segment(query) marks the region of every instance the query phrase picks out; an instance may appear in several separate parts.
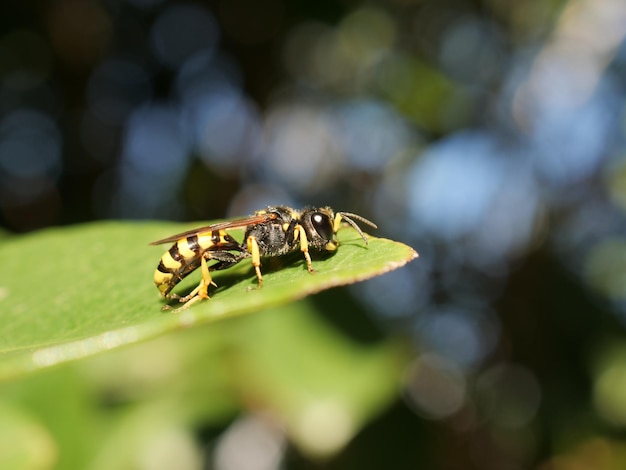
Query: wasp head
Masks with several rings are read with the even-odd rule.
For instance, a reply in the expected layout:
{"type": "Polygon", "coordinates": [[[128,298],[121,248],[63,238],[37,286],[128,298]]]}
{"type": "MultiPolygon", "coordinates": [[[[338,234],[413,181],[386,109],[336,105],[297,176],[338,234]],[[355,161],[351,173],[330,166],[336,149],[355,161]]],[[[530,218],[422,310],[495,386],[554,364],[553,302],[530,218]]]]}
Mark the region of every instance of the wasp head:
{"type": "Polygon", "coordinates": [[[310,208],[303,211],[301,217],[301,224],[305,230],[309,245],[321,250],[330,251],[335,251],[339,245],[336,235],[341,225],[344,220],[356,230],[363,239],[366,244],[368,243],[367,237],[353,219],[360,221],[375,228],[378,228],[374,223],[356,214],[344,212],[337,212],[336,215],[330,207],[324,207],[322,208],[310,208]]]}

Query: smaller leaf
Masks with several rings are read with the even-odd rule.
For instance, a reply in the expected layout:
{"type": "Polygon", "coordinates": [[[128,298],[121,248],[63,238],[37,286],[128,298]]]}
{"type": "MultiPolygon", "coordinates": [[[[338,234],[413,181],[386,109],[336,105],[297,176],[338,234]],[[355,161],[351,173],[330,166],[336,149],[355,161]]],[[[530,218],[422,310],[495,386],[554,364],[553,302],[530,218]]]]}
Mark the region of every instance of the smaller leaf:
{"type": "Polygon", "coordinates": [[[57,450],[52,437],[48,431],[41,423],[24,411],[7,403],[0,402],[0,414],[2,418],[0,422],[0,468],[11,469],[36,469],[53,468],[57,458],[57,450]]]}
{"type": "Polygon", "coordinates": [[[408,361],[408,356],[402,346],[391,341],[365,345],[351,341],[322,320],[310,302],[302,301],[282,308],[280,312],[252,317],[239,327],[240,343],[235,350],[239,352],[232,368],[245,386],[242,391],[253,395],[252,403],[262,411],[269,411],[302,452],[317,458],[327,458],[343,448],[366,423],[381,412],[396,396],[402,371],[408,361]]]}

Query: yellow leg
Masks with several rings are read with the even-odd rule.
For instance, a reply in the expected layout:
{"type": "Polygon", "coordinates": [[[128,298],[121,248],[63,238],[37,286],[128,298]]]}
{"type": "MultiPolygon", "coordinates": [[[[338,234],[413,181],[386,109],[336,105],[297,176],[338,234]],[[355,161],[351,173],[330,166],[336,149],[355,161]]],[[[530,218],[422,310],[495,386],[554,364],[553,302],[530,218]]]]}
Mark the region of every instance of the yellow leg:
{"type": "Polygon", "coordinates": [[[307,268],[310,273],[314,273],[315,271],[312,266],[312,261],[308,249],[308,241],[304,230],[302,226],[298,225],[296,228],[296,232],[300,234],[295,237],[300,239],[300,248],[305,258],[307,264],[307,268]]]}
{"type": "Polygon", "coordinates": [[[252,265],[254,266],[258,281],[258,287],[262,287],[263,279],[260,268],[261,267],[260,256],[260,252],[259,248],[258,243],[255,237],[249,236],[247,239],[247,249],[251,256],[252,265]]]}
{"type": "MultiPolygon", "coordinates": [[[[173,311],[176,313],[180,312],[190,307],[197,302],[203,299],[209,299],[208,288],[211,285],[216,286],[211,277],[209,269],[205,258],[203,256],[201,262],[201,270],[202,278],[196,288],[186,296],[180,297],[174,294],[171,294],[170,298],[177,298],[183,305],[173,311]]],[[[168,310],[172,308],[166,305],[163,309],[168,310]]]]}
{"type": "Polygon", "coordinates": [[[333,222],[333,232],[336,233],[338,233],[337,232],[341,226],[342,218],[341,214],[337,213],[339,214],[336,214],[333,222]]]}

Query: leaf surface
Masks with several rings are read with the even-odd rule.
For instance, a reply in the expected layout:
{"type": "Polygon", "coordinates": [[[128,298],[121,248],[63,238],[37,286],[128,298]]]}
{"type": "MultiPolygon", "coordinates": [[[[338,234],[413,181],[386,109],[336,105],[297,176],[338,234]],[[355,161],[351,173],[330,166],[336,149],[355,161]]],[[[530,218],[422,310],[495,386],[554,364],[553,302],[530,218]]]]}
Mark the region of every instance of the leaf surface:
{"type": "MultiPolygon", "coordinates": [[[[309,274],[300,254],[263,260],[264,288],[257,288],[253,268],[247,260],[230,269],[213,273],[218,288],[210,291],[211,300],[204,301],[179,314],[161,310],[163,303],[152,281],[153,272],[167,246],[148,246],[149,242],[192,227],[188,224],[119,222],[98,222],[65,228],[50,229],[22,236],[3,239],[0,247],[0,380],[20,375],[28,371],[87,356],[103,351],[155,337],[168,332],[281,305],[328,288],[358,282],[398,268],[418,256],[413,249],[400,243],[370,236],[367,247],[354,229],[342,229],[339,233],[340,247],[333,256],[313,258],[315,274],[309,274]]],[[[175,292],[183,294],[191,290],[199,280],[199,272],[195,272],[178,285],[175,292]]]]}

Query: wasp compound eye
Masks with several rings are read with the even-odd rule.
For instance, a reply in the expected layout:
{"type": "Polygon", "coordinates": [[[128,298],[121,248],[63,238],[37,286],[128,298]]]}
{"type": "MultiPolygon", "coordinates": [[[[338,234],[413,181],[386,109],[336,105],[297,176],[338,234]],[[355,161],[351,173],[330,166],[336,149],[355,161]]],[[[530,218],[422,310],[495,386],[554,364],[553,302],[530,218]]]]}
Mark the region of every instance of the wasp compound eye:
{"type": "Polygon", "coordinates": [[[334,233],[331,219],[326,215],[319,212],[312,213],[311,220],[312,224],[317,233],[325,240],[332,240],[334,233]]]}

